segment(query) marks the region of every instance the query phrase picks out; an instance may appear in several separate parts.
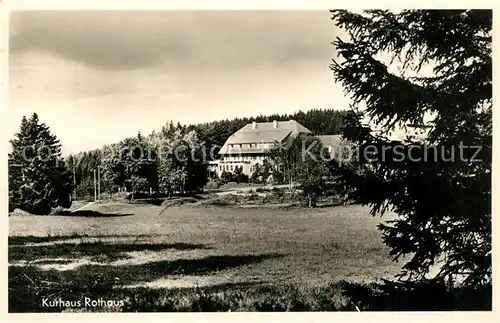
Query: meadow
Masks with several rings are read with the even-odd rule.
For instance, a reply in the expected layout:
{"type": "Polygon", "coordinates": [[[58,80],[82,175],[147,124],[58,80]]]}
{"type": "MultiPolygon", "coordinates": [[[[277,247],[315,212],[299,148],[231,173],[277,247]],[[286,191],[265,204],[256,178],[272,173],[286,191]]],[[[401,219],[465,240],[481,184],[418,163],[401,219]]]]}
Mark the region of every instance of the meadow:
{"type": "Polygon", "coordinates": [[[358,290],[367,283],[393,278],[399,271],[401,264],[392,261],[376,227],[383,219],[370,216],[368,208],[358,205],[317,208],[301,208],[279,209],[177,205],[163,210],[161,206],[115,202],[87,206],[70,216],[10,216],[9,221],[9,312],[92,311],[198,311],[257,310],[275,311],[290,310],[357,310],[371,307],[346,296],[346,289],[358,290]],[[47,306],[47,300],[78,300],[84,298],[124,301],[120,306],[103,307],[47,306]]]}

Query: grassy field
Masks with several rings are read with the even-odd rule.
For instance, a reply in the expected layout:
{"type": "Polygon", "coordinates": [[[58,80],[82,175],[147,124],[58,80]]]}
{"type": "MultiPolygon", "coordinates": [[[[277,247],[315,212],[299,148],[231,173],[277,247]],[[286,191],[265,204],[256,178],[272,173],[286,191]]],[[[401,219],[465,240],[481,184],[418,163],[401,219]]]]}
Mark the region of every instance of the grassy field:
{"type": "MultiPolygon", "coordinates": [[[[311,209],[297,208],[285,210],[260,208],[256,209],[243,209],[231,207],[197,207],[185,205],[164,210],[159,206],[121,203],[90,205],[79,211],[77,216],[10,216],[9,224],[9,311],[61,311],[65,308],[42,306],[42,299],[72,299],[86,297],[125,300],[116,310],[124,311],[225,310],[310,310],[355,309],[354,303],[350,303],[340,293],[346,282],[359,283],[394,277],[401,265],[392,262],[376,228],[381,219],[371,217],[367,208],[358,205],[311,209]]],[[[101,307],[88,308],[79,310],[105,310],[101,307]]]]}
{"type": "MultiPolygon", "coordinates": [[[[104,213],[107,217],[36,216],[10,217],[11,264],[18,264],[26,261],[73,260],[60,266],[45,264],[44,268],[54,267],[60,269],[71,268],[83,263],[92,263],[92,258],[107,250],[125,256],[127,261],[116,259],[116,255],[109,258],[123,264],[142,264],[163,261],[204,259],[208,257],[245,258],[247,263],[230,268],[221,268],[215,273],[201,277],[183,277],[182,281],[219,283],[253,281],[278,283],[285,282],[319,285],[334,280],[348,279],[363,280],[393,276],[399,266],[391,261],[375,226],[381,219],[368,216],[368,209],[360,206],[350,206],[330,208],[281,210],[224,208],[210,207],[202,208],[185,206],[169,208],[160,215],[161,206],[118,204],[94,205],[86,209],[104,213]],[[48,237],[49,244],[31,243],[29,247],[12,245],[17,241],[30,241],[29,236],[48,237]],[[62,246],[71,246],[79,244],[75,251],[64,253],[62,246]],[[84,250],[96,243],[101,245],[93,252],[84,250]],[[17,258],[12,252],[18,249],[21,255],[17,258]]],[[[156,286],[166,284],[173,279],[167,275],[140,283],[156,286]]],[[[113,261],[106,265],[118,265],[113,261]]]]}

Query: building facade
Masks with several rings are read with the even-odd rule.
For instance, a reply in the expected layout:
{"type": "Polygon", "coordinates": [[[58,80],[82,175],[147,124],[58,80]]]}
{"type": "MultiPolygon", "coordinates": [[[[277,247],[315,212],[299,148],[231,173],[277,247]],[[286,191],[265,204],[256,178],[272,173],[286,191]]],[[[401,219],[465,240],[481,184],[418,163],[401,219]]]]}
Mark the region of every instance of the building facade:
{"type": "MultiPolygon", "coordinates": [[[[293,119],[288,121],[277,121],[261,123],[252,122],[243,127],[228,138],[219,152],[221,159],[207,162],[207,168],[210,175],[216,174],[219,178],[223,172],[234,172],[237,167],[242,169],[243,173],[249,177],[256,171],[256,164],[262,165],[269,154],[270,150],[274,148],[276,144],[285,146],[299,135],[303,134],[308,135],[312,135],[311,131],[293,119]]],[[[330,154],[336,158],[342,158],[343,148],[349,148],[340,135],[318,135],[316,137],[323,148],[330,154]]]]}
{"type": "Polygon", "coordinates": [[[253,122],[246,125],[228,138],[219,153],[221,156],[220,160],[210,162],[208,166],[210,171],[215,173],[220,177],[223,171],[232,172],[238,167],[241,167],[244,174],[251,176],[255,170],[257,164],[262,165],[269,151],[274,148],[276,144],[283,145],[300,134],[312,134],[309,130],[299,123],[293,120],[287,121],[277,121],[261,123],[253,122]]]}

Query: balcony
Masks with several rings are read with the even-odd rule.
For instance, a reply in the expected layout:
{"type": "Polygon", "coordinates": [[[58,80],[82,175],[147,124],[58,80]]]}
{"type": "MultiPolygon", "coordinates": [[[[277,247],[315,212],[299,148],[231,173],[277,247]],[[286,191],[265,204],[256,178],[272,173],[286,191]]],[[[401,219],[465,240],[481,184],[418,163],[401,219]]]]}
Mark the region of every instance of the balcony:
{"type": "Polygon", "coordinates": [[[223,160],[225,161],[221,161],[220,160],[219,165],[224,164],[249,164],[252,162],[249,160],[223,160]]]}

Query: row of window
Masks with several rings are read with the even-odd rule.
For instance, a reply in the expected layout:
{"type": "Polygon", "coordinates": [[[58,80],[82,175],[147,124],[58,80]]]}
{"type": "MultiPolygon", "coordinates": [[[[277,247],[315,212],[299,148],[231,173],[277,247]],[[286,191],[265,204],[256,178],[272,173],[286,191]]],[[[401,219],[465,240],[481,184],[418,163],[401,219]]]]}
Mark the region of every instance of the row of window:
{"type": "MultiPolygon", "coordinates": [[[[219,168],[220,171],[224,171],[231,172],[235,170],[238,166],[236,165],[220,165],[219,168]]],[[[255,164],[254,166],[253,164],[250,169],[251,172],[255,172],[256,168],[255,164]]]]}
{"type": "MultiPolygon", "coordinates": [[[[219,165],[219,170],[221,171],[232,172],[239,166],[237,165],[219,165]]],[[[252,165],[250,168],[250,172],[252,173],[256,171],[257,170],[257,166],[256,165],[252,165]]],[[[282,171],[282,167],[280,166],[274,166],[273,168],[278,171],[282,171]]],[[[240,165],[239,167],[241,167],[240,165]]]]}
{"type": "MultiPolygon", "coordinates": [[[[221,165],[219,166],[219,170],[222,171],[232,172],[236,169],[237,165],[229,165],[225,164],[227,165],[221,165]]],[[[250,173],[251,171],[252,173],[256,171],[256,165],[252,165],[250,169],[250,173]]],[[[278,166],[274,166],[274,169],[281,172],[282,168],[279,164],[278,166]]]]}
{"type": "Polygon", "coordinates": [[[222,159],[229,161],[238,160],[263,160],[264,158],[264,156],[226,156],[222,159]]]}
{"type": "Polygon", "coordinates": [[[235,148],[240,148],[238,149],[247,148],[269,148],[274,146],[274,143],[252,143],[250,144],[230,144],[228,145],[230,149],[235,148]]]}
{"type": "Polygon", "coordinates": [[[236,167],[239,167],[236,165],[231,165],[233,164],[229,165],[227,164],[225,165],[220,165],[219,168],[220,171],[225,171],[230,172],[234,171],[236,167]]]}

